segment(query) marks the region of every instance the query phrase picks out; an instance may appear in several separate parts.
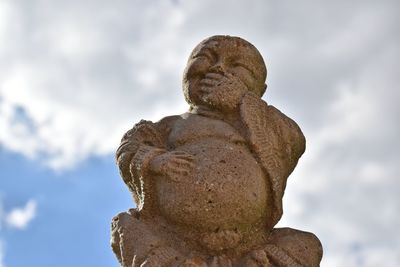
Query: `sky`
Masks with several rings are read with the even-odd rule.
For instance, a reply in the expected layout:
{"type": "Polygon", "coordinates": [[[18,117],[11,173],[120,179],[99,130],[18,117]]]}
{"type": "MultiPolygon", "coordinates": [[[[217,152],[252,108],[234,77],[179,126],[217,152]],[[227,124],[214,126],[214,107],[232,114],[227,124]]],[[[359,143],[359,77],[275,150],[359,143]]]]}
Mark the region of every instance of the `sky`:
{"type": "Polygon", "coordinates": [[[0,0],[0,267],[39,266],[119,266],[109,246],[110,223],[112,216],[135,206],[119,175],[114,160],[114,153],[124,132],[141,119],[156,121],[167,115],[180,114],[188,110],[181,89],[182,72],[190,52],[196,44],[207,37],[218,34],[240,36],[254,44],[264,57],[268,70],[267,91],[263,99],[294,119],[300,125],[307,140],[307,149],[289,180],[284,198],[284,216],[278,225],[314,232],[320,239],[325,250],[321,266],[373,267],[377,266],[400,267],[400,183],[399,124],[400,106],[400,31],[399,2],[394,0],[334,1],[276,1],[272,0],[204,1],[156,0],[148,1],[0,0]]]}

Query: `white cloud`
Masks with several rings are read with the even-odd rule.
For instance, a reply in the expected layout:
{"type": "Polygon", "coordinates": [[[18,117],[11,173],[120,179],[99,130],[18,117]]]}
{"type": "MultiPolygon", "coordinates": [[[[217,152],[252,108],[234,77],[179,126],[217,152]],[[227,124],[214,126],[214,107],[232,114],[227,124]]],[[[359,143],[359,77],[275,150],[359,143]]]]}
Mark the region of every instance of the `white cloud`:
{"type": "Polygon", "coordinates": [[[5,245],[3,241],[3,240],[0,239],[0,267],[5,267],[4,261],[5,253],[5,245]]]}
{"type": "Polygon", "coordinates": [[[335,87],[337,94],[327,107],[323,123],[308,134],[308,147],[296,171],[289,181],[285,199],[285,215],[282,225],[299,226],[308,225],[321,239],[326,251],[322,266],[396,266],[399,261],[400,241],[392,236],[398,235],[400,201],[395,188],[400,188],[400,182],[397,178],[400,168],[397,163],[400,157],[393,148],[396,138],[400,134],[397,119],[400,109],[392,98],[399,94],[390,86],[399,82],[399,77],[391,71],[394,51],[389,48],[378,52],[369,58],[369,63],[359,67],[357,72],[352,76],[353,82],[345,83],[341,82],[335,87]],[[384,71],[377,71],[375,66],[385,66],[384,71]]]}
{"type": "Polygon", "coordinates": [[[27,228],[28,224],[35,218],[36,214],[37,205],[36,201],[31,199],[27,202],[25,206],[21,208],[15,208],[13,209],[4,216],[4,220],[7,226],[10,227],[22,230],[27,228]]]}
{"type": "MultiPolygon", "coordinates": [[[[0,234],[8,228],[13,228],[18,230],[22,230],[26,229],[31,221],[36,217],[37,203],[34,199],[29,200],[24,207],[16,208],[12,209],[8,212],[4,210],[3,205],[2,199],[0,197],[0,234]],[[3,222],[7,228],[3,230],[2,226],[3,222]]],[[[5,267],[6,240],[2,239],[0,235],[0,267],[5,267]]]]}
{"type": "Polygon", "coordinates": [[[2,230],[3,222],[4,213],[2,200],[0,197],[0,231],[2,230]]]}
{"type": "Polygon", "coordinates": [[[5,41],[0,43],[0,145],[31,158],[38,158],[56,170],[71,167],[90,156],[113,153],[123,132],[142,118],[155,120],[167,115],[185,112],[185,105],[180,89],[180,78],[188,52],[202,39],[213,34],[228,34],[242,36],[255,44],[265,57],[269,70],[267,100],[298,121],[307,138],[307,150],[289,181],[285,199],[285,214],[281,224],[315,232],[321,238],[326,252],[322,266],[393,266],[399,261],[400,241],[395,240],[400,218],[400,199],[396,190],[400,185],[397,178],[399,171],[398,138],[400,131],[398,122],[400,91],[399,61],[398,8],[396,1],[339,1],[319,3],[304,0],[299,6],[283,1],[277,4],[273,1],[236,1],[234,6],[230,1],[204,1],[200,2],[176,1],[97,3],[93,13],[93,3],[68,1],[38,2],[30,8],[23,8],[23,1],[3,1],[0,5],[0,38],[5,41]]]}
{"type": "Polygon", "coordinates": [[[52,9],[59,6],[40,2],[29,17],[15,1],[9,1],[9,20],[4,23],[19,21],[27,27],[16,28],[0,52],[0,69],[2,73],[0,77],[0,117],[0,143],[7,148],[31,158],[39,157],[54,169],[70,167],[91,155],[102,155],[112,152],[118,144],[122,134],[141,118],[158,119],[152,111],[155,108],[168,105],[169,112],[180,113],[186,111],[184,105],[171,105],[178,98],[183,99],[180,89],[179,76],[184,60],[177,61],[177,52],[181,47],[177,35],[184,19],[180,9],[168,2],[163,2],[159,6],[167,17],[163,19],[153,12],[153,6],[145,3],[133,9],[115,5],[97,6],[101,9],[93,14],[91,6],[67,5],[62,12],[52,9]],[[142,21],[157,29],[157,33],[146,30],[134,21],[140,16],[142,21]],[[20,107],[24,110],[27,120],[23,121],[18,120],[20,107]],[[133,13],[126,16],[129,21],[120,21],[121,11],[128,12],[133,13]],[[32,26],[28,24],[27,17],[33,18],[32,26]],[[87,19],[87,13],[92,13],[91,20],[87,19]]]}

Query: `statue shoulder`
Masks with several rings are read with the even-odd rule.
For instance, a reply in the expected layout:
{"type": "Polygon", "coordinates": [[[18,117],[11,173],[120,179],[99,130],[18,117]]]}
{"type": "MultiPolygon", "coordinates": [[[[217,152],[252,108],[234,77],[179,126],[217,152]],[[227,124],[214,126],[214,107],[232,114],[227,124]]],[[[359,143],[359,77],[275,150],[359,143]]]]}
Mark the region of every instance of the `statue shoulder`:
{"type": "Polygon", "coordinates": [[[128,141],[137,140],[141,141],[142,140],[157,140],[156,144],[162,143],[160,139],[168,133],[175,122],[181,116],[175,115],[174,116],[170,116],[163,118],[157,122],[153,122],[149,120],[141,120],[137,123],[133,125],[133,127],[126,132],[121,139],[121,143],[124,143],[128,141]]]}
{"type": "Polygon", "coordinates": [[[160,130],[164,130],[169,129],[175,124],[175,122],[183,118],[179,115],[171,115],[173,116],[168,116],[163,118],[157,122],[155,123],[160,130]]]}

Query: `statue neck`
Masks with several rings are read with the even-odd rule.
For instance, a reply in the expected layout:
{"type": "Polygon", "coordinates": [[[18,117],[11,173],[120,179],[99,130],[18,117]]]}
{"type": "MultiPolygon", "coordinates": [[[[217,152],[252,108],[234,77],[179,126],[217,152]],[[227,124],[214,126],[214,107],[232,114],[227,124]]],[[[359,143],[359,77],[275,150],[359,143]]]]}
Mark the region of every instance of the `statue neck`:
{"type": "Polygon", "coordinates": [[[224,113],[218,110],[202,105],[198,105],[198,106],[191,107],[191,108],[189,112],[190,113],[206,117],[212,119],[223,121],[229,124],[234,128],[239,131],[239,133],[243,136],[245,136],[243,130],[242,123],[239,110],[236,110],[232,112],[226,113],[227,112],[224,113]]]}

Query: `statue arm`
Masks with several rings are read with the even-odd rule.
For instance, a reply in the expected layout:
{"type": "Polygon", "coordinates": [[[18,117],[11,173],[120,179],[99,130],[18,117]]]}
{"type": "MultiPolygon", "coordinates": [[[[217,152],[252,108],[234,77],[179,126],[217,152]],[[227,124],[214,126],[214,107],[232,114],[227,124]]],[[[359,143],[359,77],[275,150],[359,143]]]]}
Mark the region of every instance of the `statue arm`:
{"type": "Polygon", "coordinates": [[[157,156],[166,152],[166,145],[171,126],[178,116],[165,117],[160,121],[155,123],[143,120],[136,124],[133,128],[126,132],[121,140],[121,143],[116,153],[116,161],[120,170],[120,174],[126,184],[133,195],[134,199],[138,206],[142,204],[144,195],[143,192],[144,186],[149,187],[149,180],[144,185],[144,180],[148,175],[151,170],[151,161],[157,156]]]}
{"type": "Polygon", "coordinates": [[[242,122],[245,127],[249,146],[262,166],[268,178],[271,188],[273,199],[273,214],[272,225],[276,225],[282,214],[282,200],[287,178],[293,170],[296,165],[298,160],[305,150],[305,139],[300,129],[295,122],[274,107],[268,104],[258,97],[250,93],[244,96],[240,107],[240,111],[242,122]]]}
{"type": "Polygon", "coordinates": [[[124,135],[120,145],[116,153],[116,158],[122,178],[129,188],[137,204],[138,208],[132,209],[127,213],[122,213],[113,219],[112,230],[112,238],[111,243],[114,251],[122,266],[137,266],[143,263],[143,266],[152,266],[157,263],[161,266],[166,266],[175,261],[183,257],[171,247],[165,244],[154,229],[148,223],[146,214],[154,207],[154,189],[152,177],[151,162],[153,158],[166,152],[167,140],[172,124],[175,118],[168,117],[156,123],[149,121],[142,121],[137,124],[124,135]],[[135,245],[140,242],[140,246],[135,245]]]}

